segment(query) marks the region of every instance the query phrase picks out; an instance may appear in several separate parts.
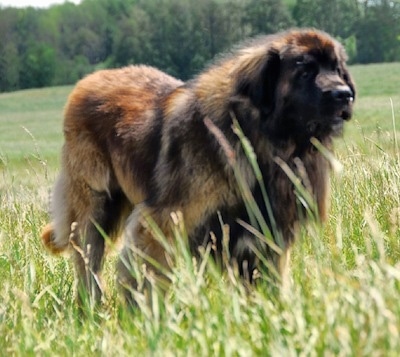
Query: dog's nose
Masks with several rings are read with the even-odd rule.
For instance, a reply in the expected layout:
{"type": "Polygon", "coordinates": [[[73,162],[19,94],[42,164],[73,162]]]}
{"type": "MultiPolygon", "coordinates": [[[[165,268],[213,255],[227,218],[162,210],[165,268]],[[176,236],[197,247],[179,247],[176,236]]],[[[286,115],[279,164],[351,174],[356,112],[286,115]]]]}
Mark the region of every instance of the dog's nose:
{"type": "Polygon", "coordinates": [[[343,86],[339,86],[335,89],[331,91],[330,92],[331,97],[335,100],[340,102],[344,102],[347,103],[353,101],[354,98],[352,90],[348,86],[344,85],[343,86]]]}

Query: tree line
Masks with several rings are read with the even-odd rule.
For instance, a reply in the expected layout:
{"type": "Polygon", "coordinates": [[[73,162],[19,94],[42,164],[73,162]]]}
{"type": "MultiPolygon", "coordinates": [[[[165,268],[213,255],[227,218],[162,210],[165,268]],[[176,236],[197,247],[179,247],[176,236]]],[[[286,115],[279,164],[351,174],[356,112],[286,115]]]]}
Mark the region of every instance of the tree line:
{"type": "Polygon", "coordinates": [[[141,63],[155,66],[181,79],[186,79],[198,72],[217,54],[248,37],[271,33],[294,26],[319,28],[328,32],[340,40],[345,45],[351,63],[362,63],[400,61],[400,0],[155,0],[84,0],[78,5],[67,2],[61,5],[54,5],[47,9],[0,7],[0,91],[10,91],[20,89],[73,83],[93,70],[141,63]]]}

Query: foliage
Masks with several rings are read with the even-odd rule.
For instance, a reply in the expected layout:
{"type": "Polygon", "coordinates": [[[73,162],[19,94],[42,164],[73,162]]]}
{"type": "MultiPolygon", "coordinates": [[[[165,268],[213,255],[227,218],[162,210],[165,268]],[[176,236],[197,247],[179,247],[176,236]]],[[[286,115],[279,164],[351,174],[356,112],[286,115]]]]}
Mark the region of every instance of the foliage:
{"type": "Polygon", "coordinates": [[[293,14],[297,21],[298,25],[303,26],[311,26],[323,29],[328,32],[342,38],[349,38],[354,32],[354,25],[360,15],[359,12],[359,7],[356,1],[348,0],[337,0],[333,1],[319,0],[298,0],[293,10],[293,14]]]}
{"type": "Polygon", "coordinates": [[[400,2],[396,1],[381,0],[374,2],[365,1],[363,12],[363,21],[358,23],[356,29],[356,35],[359,42],[358,55],[358,60],[360,63],[381,62],[389,62],[399,60],[400,56],[400,2]]]}
{"type": "Polygon", "coordinates": [[[337,0],[333,1],[317,0],[96,0],[83,0],[79,5],[67,2],[61,5],[54,5],[47,9],[23,8],[0,8],[0,91],[6,91],[51,85],[72,84],[87,73],[99,68],[123,66],[129,64],[141,63],[156,66],[181,79],[187,79],[195,74],[208,63],[215,55],[250,36],[255,36],[262,33],[271,33],[294,26],[310,26],[325,30],[340,39],[346,45],[352,63],[400,61],[400,5],[399,1],[379,0],[337,0]]]}

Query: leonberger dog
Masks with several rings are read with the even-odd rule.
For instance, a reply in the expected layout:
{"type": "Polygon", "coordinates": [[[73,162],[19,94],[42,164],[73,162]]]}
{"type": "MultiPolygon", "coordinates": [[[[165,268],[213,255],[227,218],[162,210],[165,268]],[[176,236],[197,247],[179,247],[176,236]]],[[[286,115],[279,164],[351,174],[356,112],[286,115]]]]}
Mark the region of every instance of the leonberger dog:
{"type": "Polygon", "coordinates": [[[310,215],[310,210],[300,197],[295,183],[300,183],[314,200],[316,209],[312,215],[323,221],[328,216],[330,163],[321,147],[331,150],[333,138],[342,133],[343,123],[351,118],[355,91],[354,85],[345,63],[346,57],[343,47],[326,33],[311,29],[293,29],[281,33],[256,38],[231,51],[188,82],[182,82],[154,68],[142,65],[98,71],[80,80],[69,97],[65,110],[61,171],[53,191],[51,209],[52,222],[45,227],[41,237],[46,247],[55,253],[70,249],[74,258],[79,291],[99,300],[102,294],[100,275],[104,259],[106,240],[123,235],[124,241],[118,264],[118,281],[129,302],[138,283],[131,272],[138,256],[155,275],[163,275],[160,268],[170,269],[171,261],[166,244],[174,244],[174,227],[178,216],[182,220],[193,254],[211,242],[217,252],[227,245],[231,263],[238,267],[239,273],[250,281],[261,260],[269,261],[279,276],[284,276],[287,268],[289,253],[301,225],[310,215]],[[263,218],[270,234],[260,234],[252,216],[263,218]],[[222,245],[223,227],[229,227],[229,244],[222,245]],[[249,207],[249,197],[258,207],[254,216],[249,207]],[[249,151],[256,155],[257,165],[249,161],[249,151]],[[166,237],[159,239],[159,231],[166,237]]]}

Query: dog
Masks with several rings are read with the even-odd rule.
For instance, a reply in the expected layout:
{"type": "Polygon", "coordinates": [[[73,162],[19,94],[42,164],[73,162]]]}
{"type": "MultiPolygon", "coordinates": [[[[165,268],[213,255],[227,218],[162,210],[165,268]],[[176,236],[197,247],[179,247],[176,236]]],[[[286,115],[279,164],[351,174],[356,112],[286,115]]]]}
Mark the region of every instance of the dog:
{"type": "Polygon", "coordinates": [[[332,149],[333,138],[341,134],[344,123],[351,118],[356,89],[346,66],[346,55],[342,46],[328,34],[314,29],[292,29],[286,31],[253,39],[222,57],[191,80],[184,83],[152,67],[140,65],[98,71],[79,81],[70,95],[65,109],[64,124],[65,142],[62,151],[61,170],[52,194],[51,212],[52,222],[45,227],[42,233],[43,244],[54,253],[71,250],[74,260],[79,292],[87,292],[96,302],[102,297],[101,272],[105,254],[105,241],[123,235],[124,243],[118,265],[118,282],[128,302],[139,285],[132,274],[133,260],[144,257],[148,267],[160,275],[161,268],[170,269],[170,261],[165,244],[158,239],[150,221],[166,236],[167,245],[174,242],[172,213],[182,218],[192,252],[210,243],[212,236],[218,253],[222,248],[223,225],[229,227],[229,255],[242,276],[250,280],[262,257],[270,262],[280,277],[286,274],[290,251],[301,225],[311,214],[297,198],[293,176],[297,177],[315,203],[315,216],[322,221],[326,220],[329,203],[330,164],[323,152],[315,147],[315,139],[328,150],[332,149]],[[264,239],[251,228],[252,218],[246,199],[249,195],[254,201],[271,239],[264,239]],[[256,156],[260,175],[256,173],[244,149],[243,140],[250,144],[256,156]]]}

